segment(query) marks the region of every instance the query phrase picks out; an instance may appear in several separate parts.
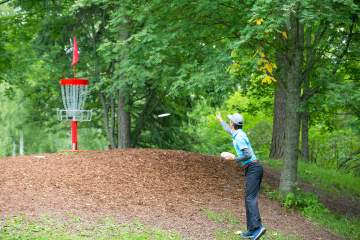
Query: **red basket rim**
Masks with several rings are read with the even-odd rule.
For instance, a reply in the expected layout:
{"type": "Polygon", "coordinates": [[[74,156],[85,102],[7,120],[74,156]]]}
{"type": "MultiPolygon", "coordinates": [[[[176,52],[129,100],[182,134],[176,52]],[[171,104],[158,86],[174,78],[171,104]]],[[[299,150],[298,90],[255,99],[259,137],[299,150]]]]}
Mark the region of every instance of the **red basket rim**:
{"type": "Polygon", "coordinates": [[[89,84],[88,80],[84,79],[73,78],[70,78],[66,79],[61,79],[60,81],[60,85],[76,85],[85,86],[89,84]]]}

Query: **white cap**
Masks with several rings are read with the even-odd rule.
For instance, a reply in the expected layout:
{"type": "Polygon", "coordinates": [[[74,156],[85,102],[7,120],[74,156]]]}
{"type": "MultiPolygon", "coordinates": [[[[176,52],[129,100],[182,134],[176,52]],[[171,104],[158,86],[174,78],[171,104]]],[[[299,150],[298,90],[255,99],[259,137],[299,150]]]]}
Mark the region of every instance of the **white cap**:
{"type": "Polygon", "coordinates": [[[228,118],[234,123],[240,125],[244,123],[244,119],[242,115],[238,113],[233,113],[235,114],[230,115],[232,114],[228,115],[228,118]]]}

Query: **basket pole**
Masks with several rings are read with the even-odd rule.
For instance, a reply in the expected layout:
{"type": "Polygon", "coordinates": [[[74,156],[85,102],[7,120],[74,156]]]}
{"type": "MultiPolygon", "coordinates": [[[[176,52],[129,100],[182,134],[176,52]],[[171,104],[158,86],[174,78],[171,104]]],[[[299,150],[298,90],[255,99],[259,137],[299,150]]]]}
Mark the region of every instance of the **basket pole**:
{"type": "Polygon", "coordinates": [[[73,68],[73,77],[75,80],[76,76],[76,65],[74,65],[73,68]]]}
{"type": "Polygon", "coordinates": [[[73,118],[71,122],[72,138],[72,150],[78,150],[77,141],[77,122],[75,118],[73,118]]]}

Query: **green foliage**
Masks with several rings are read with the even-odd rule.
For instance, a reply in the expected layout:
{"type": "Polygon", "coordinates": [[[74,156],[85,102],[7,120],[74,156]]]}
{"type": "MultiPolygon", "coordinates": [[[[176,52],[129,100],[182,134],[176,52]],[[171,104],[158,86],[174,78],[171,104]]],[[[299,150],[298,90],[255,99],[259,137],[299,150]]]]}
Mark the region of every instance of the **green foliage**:
{"type": "MultiPolygon", "coordinates": [[[[24,1],[14,1],[0,5],[0,80],[11,85],[2,95],[21,95],[14,100],[20,111],[15,113],[14,108],[7,106],[5,121],[4,136],[1,145],[2,155],[8,155],[11,150],[11,144],[21,126],[26,134],[27,153],[43,151],[52,152],[67,147],[67,126],[56,121],[54,110],[62,105],[57,80],[72,75],[70,66],[71,54],[66,54],[63,48],[70,49],[69,39],[76,33],[80,50],[80,61],[77,67],[77,75],[91,80],[91,90],[86,107],[95,110],[93,121],[85,124],[80,135],[81,148],[105,149],[106,131],[102,130],[104,109],[98,96],[105,96],[107,104],[112,101],[116,110],[120,89],[126,97],[126,104],[131,116],[133,145],[139,147],[179,148],[213,154],[232,149],[229,139],[212,117],[219,108],[225,114],[236,111],[244,113],[246,120],[245,128],[259,158],[267,157],[270,145],[273,86],[273,77],[277,78],[281,69],[276,57],[287,47],[293,36],[289,32],[289,16],[298,11],[301,22],[305,24],[305,35],[310,38],[311,52],[304,51],[304,68],[308,62],[312,51],[318,53],[309,76],[310,84],[315,95],[308,101],[312,127],[310,134],[311,156],[319,165],[333,168],[338,167],[360,173],[359,148],[359,97],[358,88],[359,64],[356,59],[359,54],[359,34],[351,35],[352,40],[345,53],[349,30],[352,25],[354,34],[358,31],[358,19],[359,5],[354,1],[246,1],[240,2],[231,0],[211,1],[175,1],[170,4],[163,0],[143,1],[88,0],[42,1],[24,1]],[[158,120],[155,115],[170,111],[171,117],[158,120]],[[237,90],[243,95],[238,94],[228,95],[237,90]],[[321,32],[322,38],[316,41],[321,32]]],[[[117,140],[118,126],[113,129],[117,140]]]]}
{"type": "Polygon", "coordinates": [[[335,233],[344,236],[348,239],[358,239],[360,236],[358,229],[360,229],[360,218],[351,218],[340,215],[335,214],[329,211],[323,204],[319,202],[318,197],[311,193],[306,193],[302,191],[298,188],[294,193],[290,193],[284,196],[278,191],[268,191],[267,194],[270,198],[280,201],[285,208],[290,209],[294,209],[298,210],[306,217],[320,224],[335,233]]]}
{"type": "Polygon", "coordinates": [[[313,221],[317,222],[331,231],[343,236],[347,239],[359,239],[360,237],[359,229],[360,229],[360,218],[349,218],[331,213],[325,208],[307,208],[302,210],[302,213],[313,221]]]}
{"type": "MultiPolygon", "coordinates": [[[[309,193],[305,193],[298,189],[295,193],[290,193],[284,197],[277,191],[268,190],[265,191],[269,197],[280,201],[286,208],[297,209],[305,216],[320,224],[334,232],[350,239],[356,239],[360,237],[358,229],[360,228],[360,219],[356,218],[350,218],[332,213],[322,204],[314,194],[309,193]]],[[[299,175],[300,179],[322,189],[327,191],[331,194],[342,195],[347,195],[348,197],[358,199],[360,195],[359,188],[360,190],[360,179],[352,174],[333,169],[325,169],[313,163],[306,163],[301,161],[299,165],[299,175]]],[[[276,169],[281,169],[282,162],[277,160],[269,160],[265,163],[276,169]]]]}
{"type": "MultiPolygon", "coordinates": [[[[19,154],[19,143],[20,133],[22,130],[24,137],[25,149],[25,154],[41,153],[48,152],[55,152],[71,148],[70,123],[66,122],[61,123],[56,120],[56,111],[52,110],[46,114],[53,122],[54,126],[49,127],[49,119],[44,119],[38,118],[36,110],[33,110],[31,100],[25,97],[23,92],[19,89],[14,88],[9,84],[4,83],[0,85],[0,100],[2,103],[0,106],[0,119],[2,122],[0,129],[2,136],[0,140],[0,156],[8,156],[12,154],[14,143],[16,146],[16,153],[19,154]],[[10,90],[11,95],[7,94],[10,90]]],[[[104,149],[106,142],[100,129],[91,128],[91,124],[83,122],[79,126],[79,141],[81,149],[104,149]]]]}
{"type": "Polygon", "coordinates": [[[338,195],[343,195],[345,194],[351,197],[355,197],[360,198],[360,176],[354,176],[354,174],[335,169],[325,169],[314,164],[309,164],[302,162],[300,162],[299,170],[300,174],[300,178],[321,188],[338,195]]]}
{"type": "MultiPolygon", "coordinates": [[[[328,168],[328,169],[321,167],[314,163],[309,163],[301,161],[300,160],[298,170],[299,178],[304,181],[315,186],[320,188],[332,194],[341,195],[346,195],[352,198],[360,198],[360,179],[358,176],[354,176],[354,174],[348,173],[340,170],[328,168]]],[[[270,160],[264,159],[263,161],[269,166],[278,170],[282,169],[282,162],[277,160],[270,160]]]]}
{"type": "Polygon", "coordinates": [[[352,152],[356,150],[360,143],[360,139],[358,135],[350,127],[340,126],[343,124],[347,124],[352,120],[344,119],[339,119],[340,124],[336,123],[331,124],[332,129],[326,129],[326,127],[321,125],[313,126],[310,130],[310,149],[312,154],[311,161],[315,162],[320,166],[336,168],[340,167],[342,163],[352,152]]]}
{"type": "Polygon", "coordinates": [[[312,211],[316,211],[325,207],[320,203],[318,199],[314,194],[301,192],[300,189],[296,189],[295,193],[290,193],[285,196],[282,202],[283,202],[284,207],[289,209],[291,208],[295,208],[307,211],[311,210],[312,211]]]}
{"type": "MultiPolygon", "coordinates": [[[[270,109],[263,108],[262,106],[270,105],[270,99],[266,97],[256,99],[245,96],[239,91],[232,94],[226,102],[221,106],[221,111],[224,121],[228,121],[226,116],[231,113],[237,112],[242,113],[245,119],[244,130],[247,134],[255,151],[259,158],[267,157],[271,139],[271,116],[270,109]]],[[[193,136],[193,142],[192,150],[209,154],[214,154],[216,155],[224,151],[233,152],[234,150],[231,143],[231,139],[223,129],[215,117],[216,113],[219,109],[209,106],[206,101],[203,101],[188,115],[190,120],[186,130],[193,136]]]]}

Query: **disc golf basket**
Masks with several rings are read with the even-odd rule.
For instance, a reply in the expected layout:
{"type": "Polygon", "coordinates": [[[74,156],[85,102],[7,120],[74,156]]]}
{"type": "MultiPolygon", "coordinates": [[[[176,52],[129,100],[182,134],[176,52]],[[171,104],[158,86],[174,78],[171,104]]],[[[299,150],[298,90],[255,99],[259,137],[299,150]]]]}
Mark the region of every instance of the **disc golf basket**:
{"type": "Polygon", "coordinates": [[[87,94],[88,84],[88,80],[85,79],[71,78],[68,79],[64,79],[60,80],[61,91],[63,103],[65,109],[58,109],[57,112],[58,119],[61,121],[66,120],[71,120],[72,146],[72,150],[78,150],[77,137],[77,121],[91,121],[92,114],[92,110],[83,110],[87,94]]]}

